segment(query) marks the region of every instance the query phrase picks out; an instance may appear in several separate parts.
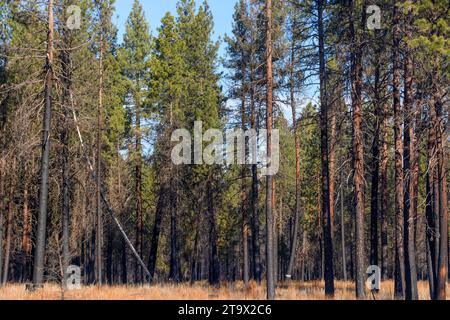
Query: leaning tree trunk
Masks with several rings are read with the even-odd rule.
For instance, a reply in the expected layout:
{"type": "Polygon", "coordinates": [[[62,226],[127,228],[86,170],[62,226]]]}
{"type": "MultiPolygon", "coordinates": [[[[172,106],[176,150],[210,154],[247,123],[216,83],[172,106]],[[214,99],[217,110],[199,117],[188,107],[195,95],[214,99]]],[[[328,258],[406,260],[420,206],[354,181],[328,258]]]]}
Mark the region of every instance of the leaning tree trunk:
{"type": "Polygon", "coordinates": [[[39,205],[35,254],[33,276],[33,282],[34,286],[39,287],[43,285],[45,252],[46,242],[47,216],[48,192],[49,160],[51,133],[51,119],[52,97],[54,48],[53,50],[54,25],[53,0],[48,0],[48,25],[47,48],[47,59],[45,69],[46,73],[44,94],[45,96],[45,103],[43,125],[42,150],[39,201],[39,205]]]}

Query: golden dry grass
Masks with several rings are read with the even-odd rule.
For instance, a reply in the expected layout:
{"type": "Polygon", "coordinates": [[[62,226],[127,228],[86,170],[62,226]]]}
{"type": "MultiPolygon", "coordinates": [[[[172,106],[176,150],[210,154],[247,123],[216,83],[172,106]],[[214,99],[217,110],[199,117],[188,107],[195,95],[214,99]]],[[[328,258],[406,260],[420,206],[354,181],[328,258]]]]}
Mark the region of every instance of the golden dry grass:
{"type": "MultiPolygon", "coordinates": [[[[162,284],[149,287],[123,286],[105,286],[101,287],[93,286],[84,287],[78,290],[66,291],[63,299],[70,300],[265,300],[265,286],[259,286],[253,281],[245,291],[242,282],[237,282],[232,284],[223,284],[219,289],[213,288],[204,283],[199,283],[194,285],[184,284],[179,285],[167,284],[162,284]]],[[[11,284],[0,289],[0,300],[62,300],[62,293],[60,287],[54,284],[48,284],[42,289],[30,293],[25,289],[25,285],[11,284]]],[[[277,299],[284,300],[324,300],[324,282],[314,281],[316,282],[291,282],[289,286],[281,284],[277,289],[277,299]]],[[[354,283],[338,281],[335,283],[336,289],[335,300],[355,300],[354,283]]],[[[393,296],[393,281],[387,281],[382,283],[380,292],[376,296],[376,300],[391,300],[393,296]]],[[[419,299],[424,300],[429,299],[428,286],[427,282],[419,282],[419,299]]],[[[446,291],[450,300],[450,290],[446,291]]]]}

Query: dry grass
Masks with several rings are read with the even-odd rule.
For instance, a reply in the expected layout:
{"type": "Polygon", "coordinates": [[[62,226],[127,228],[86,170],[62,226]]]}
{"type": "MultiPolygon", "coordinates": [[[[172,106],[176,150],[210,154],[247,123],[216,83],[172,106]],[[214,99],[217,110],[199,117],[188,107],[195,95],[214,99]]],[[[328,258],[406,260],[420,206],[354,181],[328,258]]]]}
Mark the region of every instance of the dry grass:
{"type": "MultiPolygon", "coordinates": [[[[148,287],[122,286],[104,287],[91,286],[80,289],[65,292],[64,299],[69,300],[261,300],[265,299],[265,287],[252,282],[245,291],[241,282],[232,284],[223,284],[220,289],[212,288],[205,283],[201,283],[193,285],[185,284],[180,285],[164,284],[148,287]]],[[[0,300],[62,300],[62,293],[58,285],[48,284],[42,289],[32,292],[25,291],[25,285],[8,285],[0,289],[0,300]]],[[[281,284],[277,289],[277,299],[284,300],[324,300],[324,283],[318,282],[292,282],[289,286],[281,284]]],[[[337,281],[336,286],[335,300],[355,300],[354,284],[350,282],[343,282],[337,281]]],[[[382,282],[380,293],[376,296],[376,300],[389,300],[393,298],[393,281],[382,282]]],[[[428,286],[427,282],[419,282],[419,299],[424,300],[429,299],[428,286]]],[[[447,290],[449,300],[450,298],[450,290],[447,290]]]]}

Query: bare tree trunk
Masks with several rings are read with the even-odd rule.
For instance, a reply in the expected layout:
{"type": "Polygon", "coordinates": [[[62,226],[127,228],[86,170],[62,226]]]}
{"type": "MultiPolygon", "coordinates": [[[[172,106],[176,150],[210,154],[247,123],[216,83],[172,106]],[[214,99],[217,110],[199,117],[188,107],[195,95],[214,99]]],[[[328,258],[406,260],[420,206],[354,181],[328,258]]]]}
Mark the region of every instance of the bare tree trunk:
{"type": "Polygon", "coordinates": [[[292,278],[292,274],[296,251],[297,245],[297,240],[299,229],[300,212],[301,208],[301,185],[300,187],[301,179],[300,147],[299,126],[299,119],[297,119],[296,107],[295,90],[295,82],[293,68],[294,70],[295,56],[295,47],[293,42],[291,49],[291,62],[290,85],[290,101],[292,113],[293,125],[294,137],[295,143],[296,165],[296,177],[295,184],[296,182],[295,201],[295,210],[293,234],[290,251],[289,262],[287,272],[286,271],[288,280],[292,278]]]}
{"type": "MultiPolygon", "coordinates": [[[[8,197],[8,211],[6,223],[6,235],[5,250],[3,270],[2,279],[2,284],[5,285],[8,281],[10,257],[11,253],[12,237],[13,217],[14,213],[14,181],[11,175],[10,184],[10,189],[8,197]]],[[[12,167],[10,171],[14,172],[15,168],[15,159],[12,167]]]]}
{"type": "Polygon", "coordinates": [[[445,114],[443,113],[441,101],[435,98],[434,105],[437,121],[436,131],[437,171],[437,177],[439,205],[439,236],[440,234],[439,243],[439,252],[437,268],[436,300],[446,300],[446,286],[448,274],[448,233],[449,227],[448,222],[447,199],[446,173],[445,168],[445,158],[446,160],[444,145],[444,140],[443,136],[445,132],[444,122],[445,124],[445,114]]]}
{"type": "MultiPolygon", "coordinates": [[[[143,250],[142,251],[143,235],[143,226],[142,203],[142,160],[141,155],[142,151],[141,140],[142,140],[141,133],[141,117],[140,102],[136,101],[136,118],[135,141],[135,146],[136,150],[135,159],[135,180],[136,212],[136,249],[139,255],[142,256],[143,250]]],[[[135,265],[135,281],[139,283],[143,281],[143,271],[141,266],[137,262],[135,265]]]]}
{"type": "Polygon", "coordinates": [[[326,88],[326,81],[325,46],[323,21],[324,1],[318,0],[317,4],[318,16],[319,47],[320,81],[320,117],[321,139],[321,156],[322,198],[322,208],[324,251],[324,264],[325,294],[328,296],[334,296],[334,278],[333,255],[332,231],[330,195],[329,155],[328,144],[328,106],[326,88]]]}
{"type": "Polygon", "coordinates": [[[371,188],[371,214],[370,237],[370,265],[378,265],[378,250],[379,246],[378,239],[379,239],[378,232],[379,202],[379,191],[380,169],[380,144],[381,136],[382,114],[382,106],[380,94],[381,89],[380,82],[380,64],[378,59],[375,72],[375,99],[374,103],[375,113],[375,130],[372,147],[371,188]]]}
{"type": "MultiPolygon", "coordinates": [[[[241,194],[242,230],[242,241],[243,259],[243,263],[242,276],[245,288],[247,288],[249,280],[249,257],[248,238],[249,232],[247,211],[246,200],[247,202],[246,171],[246,166],[244,165],[241,169],[241,184],[242,189],[241,194]]],[[[243,68],[242,73],[243,80],[242,81],[241,116],[241,127],[244,132],[246,129],[246,109],[245,105],[246,97],[246,92],[244,87],[245,75],[245,68],[243,68]]]]}
{"type": "Polygon", "coordinates": [[[62,236],[62,283],[65,289],[66,283],[65,278],[67,269],[70,261],[69,246],[70,205],[69,170],[69,116],[69,112],[68,110],[71,98],[70,92],[72,83],[72,78],[70,49],[72,45],[71,39],[69,34],[70,32],[67,28],[63,28],[63,43],[65,48],[61,51],[61,56],[63,79],[62,107],[63,109],[63,122],[61,126],[60,140],[62,145],[61,160],[62,183],[61,206],[62,236]]]}
{"type": "Polygon", "coordinates": [[[429,128],[429,136],[427,146],[427,165],[426,188],[426,238],[427,260],[428,278],[430,293],[430,298],[434,300],[436,297],[437,270],[436,257],[438,253],[436,251],[436,244],[438,242],[436,220],[435,215],[438,214],[434,211],[433,194],[433,189],[435,172],[434,155],[436,138],[434,124],[435,123],[431,122],[428,124],[429,128]]]}
{"type": "Polygon", "coordinates": [[[403,216],[404,191],[403,186],[403,152],[402,131],[403,123],[402,119],[403,115],[400,97],[400,33],[399,10],[394,2],[394,11],[393,15],[394,19],[393,58],[393,96],[394,118],[395,159],[395,242],[396,240],[395,251],[395,294],[396,298],[401,298],[405,297],[405,272],[404,259],[403,236],[404,217],[403,216]]]}
{"type": "MultiPolygon", "coordinates": [[[[180,281],[180,274],[178,256],[177,220],[178,200],[178,196],[177,187],[174,182],[171,187],[171,195],[170,193],[171,200],[170,202],[172,206],[171,209],[170,232],[171,249],[170,252],[170,263],[169,278],[176,283],[180,281]]],[[[176,173],[174,173],[172,177],[175,179],[176,173]]]]}
{"type": "Polygon", "coordinates": [[[96,233],[97,233],[96,240],[96,255],[95,259],[96,271],[96,280],[98,285],[102,285],[102,259],[103,225],[101,201],[102,173],[102,158],[101,154],[102,150],[103,120],[103,97],[104,85],[103,72],[104,74],[103,65],[104,46],[103,31],[101,27],[100,34],[99,70],[99,92],[97,116],[97,132],[96,169],[96,224],[97,228],[96,233]]]}
{"type": "Polygon", "coordinates": [[[220,269],[218,253],[217,244],[217,234],[216,219],[214,203],[214,192],[211,183],[213,182],[209,181],[207,183],[207,207],[209,219],[209,274],[209,285],[218,285],[220,280],[220,269]]]}
{"type": "MultiPolygon", "coordinates": [[[[380,205],[381,227],[381,244],[382,252],[381,256],[382,262],[382,275],[383,279],[388,279],[388,203],[389,199],[388,194],[388,113],[389,103],[383,102],[382,121],[381,128],[381,153],[380,162],[381,160],[380,169],[380,205]]],[[[383,84],[383,98],[384,100],[387,93],[387,84],[383,84]]]]}
{"type": "Polygon", "coordinates": [[[344,281],[347,281],[347,267],[346,256],[345,235],[345,227],[344,206],[344,197],[343,186],[342,173],[341,175],[341,179],[340,196],[340,200],[341,228],[341,238],[342,258],[342,265],[344,281]]]}
{"type": "Polygon", "coordinates": [[[47,214],[48,192],[49,160],[51,133],[50,134],[51,126],[52,91],[53,73],[53,60],[54,56],[53,47],[54,20],[53,5],[53,0],[48,0],[48,25],[47,48],[47,59],[45,69],[46,73],[45,88],[44,92],[45,96],[45,105],[43,125],[42,151],[41,166],[40,188],[39,197],[39,207],[37,231],[33,276],[33,282],[34,286],[39,287],[43,285],[45,250],[46,244],[47,214]]]}
{"type": "MultiPolygon", "coordinates": [[[[272,61],[273,57],[272,28],[272,0],[266,0],[266,18],[267,22],[266,47],[266,83],[267,87],[266,108],[267,146],[267,155],[270,160],[272,154],[272,138],[273,116],[273,78],[272,61]]],[[[267,288],[267,300],[275,300],[274,272],[273,267],[274,263],[273,240],[273,229],[274,225],[273,220],[273,206],[272,202],[273,192],[273,187],[272,183],[273,177],[269,174],[266,178],[266,266],[267,288]]]]}
{"type": "MultiPolygon", "coordinates": [[[[252,219],[252,241],[253,263],[253,274],[255,279],[258,283],[261,282],[261,264],[260,241],[260,237],[259,235],[260,231],[259,210],[259,185],[257,171],[257,164],[252,164],[251,168],[252,178],[251,197],[252,219]]],[[[257,121],[256,116],[254,91],[253,76],[253,70],[250,70],[250,98],[251,120],[251,127],[256,133],[257,127],[257,121]]]]}
{"type": "MultiPolygon", "coordinates": [[[[30,275],[29,272],[29,268],[31,256],[32,243],[31,236],[32,228],[31,213],[29,207],[29,186],[28,169],[26,165],[25,168],[24,186],[23,195],[23,223],[22,246],[23,261],[22,272],[22,280],[27,282],[30,275]]],[[[1,243],[0,246],[1,249],[1,243]]]]}
{"type": "MultiPolygon", "coordinates": [[[[403,207],[404,221],[404,239],[405,261],[405,300],[418,300],[417,279],[414,237],[415,222],[416,212],[414,196],[414,183],[415,151],[414,117],[413,102],[413,62],[409,48],[405,48],[404,87],[404,154],[403,156],[404,166],[403,170],[404,174],[404,203],[403,207]]],[[[407,37],[411,39],[411,30],[407,23],[412,23],[411,18],[412,13],[410,12],[406,23],[407,37]]]]}
{"type": "MultiPolygon", "coordinates": [[[[351,72],[352,82],[352,91],[353,127],[353,145],[354,167],[354,181],[355,203],[356,215],[355,234],[356,256],[356,294],[357,298],[361,299],[365,297],[365,279],[364,230],[364,152],[363,146],[364,142],[362,130],[362,46],[360,36],[358,30],[356,30],[354,18],[355,18],[356,4],[352,1],[350,30],[355,48],[352,54],[351,72]]],[[[363,21],[366,19],[363,16],[363,21]]]]}
{"type": "Polygon", "coordinates": [[[162,216],[165,204],[166,193],[169,192],[162,184],[159,191],[159,199],[156,207],[155,220],[152,234],[150,251],[149,258],[148,270],[150,271],[151,278],[154,279],[154,275],[156,267],[157,253],[158,249],[159,237],[161,229],[162,216]]]}
{"type": "MultiPolygon", "coordinates": [[[[3,273],[3,249],[4,217],[5,205],[4,201],[5,197],[4,178],[5,177],[4,172],[5,166],[3,156],[4,158],[3,149],[3,130],[1,131],[2,135],[0,138],[0,147],[2,148],[0,151],[0,277],[3,273]]],[[[0,286],[2,285],[2,281],[0,281],[0,286]]]]}

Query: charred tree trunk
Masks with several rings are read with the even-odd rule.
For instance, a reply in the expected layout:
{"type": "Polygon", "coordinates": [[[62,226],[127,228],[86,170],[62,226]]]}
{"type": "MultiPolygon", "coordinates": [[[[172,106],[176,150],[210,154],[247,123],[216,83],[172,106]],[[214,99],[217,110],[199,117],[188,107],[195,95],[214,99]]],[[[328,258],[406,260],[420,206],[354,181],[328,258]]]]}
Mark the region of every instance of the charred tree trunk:
{"type": "Polygon", "coordinates": [[[154,279],[154,272],[155,274],[157,256],[159,239],[161,228],[162,217],[165,204],[165,198],[168,191],[164,186],[160,186],[159,198],[156,209],[155,218],[151,241],[151,245],[149,257],[148,269],[150,273],[152,279],[154,279]]]}
{"type": "Polygon", "coordinates": [[[180,275],[178,253],[178,242],[177,221],[178,199],[177,186],[172,183],[170,196],[171,198],[171,209],[170,232],[170,244],[171,248],[170,253],[170,262],[169,279],[176,283],[180,281],[180,275]]]}
{"type": "Polygon", "coordinates": [[[393,52],[393,96],[394,118],[395,161],[395,243],[395,298],[401,298],[405,297],[405,271],[404,258],[403,235],[404,218],[403,215],[404,191],[403,186],[403,145],[402,138],[403,116],[400,98],[400,40],[399,10],[394,1],[394,11],[393,15],[394,19],[393,52]]]}
{"type": "MultiPolygon", "coordinates": [[[[381,227],[381,247],[382,251],[381,255],[382,275],[383,279],[388,279],[388,203],[389,199],[388,192],[388,113],[389,103],[383,102],[382,120],[381,127],[381,134],[380,177],[380,205],[381,227]]],[[[387,85],[383,83],[383,100],[385,99],[387,92],[387,85]]]]}
{"type": "MultiPolygon", "coordinates": [[[[364,230],[364,148],[363,150],[364,142],[362,128],[362,49],[361,36],[356,26],[356,4],[352,0],[351,11],[351,18],[350,29],[351,35],[355,48],[352,53],[351,72],[351,87],[353,118],[353,145],[354,169],[355,215],[355,240],[356,250],[355,254],[356,258],[356,294],[357,298],[361,299],[365,297],[365,279],[364,230]]],[[[363,16],[363,23],[365,19],[363,16]]]]}
{"type": "Polygon", "coordinates": [[[215,211],[214,200],[214,196],[212,186],[212,182],[208,180],[207,185],[207,207],[209,219],[209,282],[210,285],[218,285],[220,280],[220,268],[217,245],[217,232],[215,211]]]}
{"type": "MultiPolygon", "coordinates": [[[[414,196],[415,193],[414,188],[415,174],[414,170],[415,166],[415,148],[414,119],[415,119],[413,107],[413,63],[411,53],[407,47],[405,51],[404,82],[404,153],[403,157],[404,165],[403,171],[404,173],[404,203],[403,207],[404,221],[404,237],[405,263],[405,300],[418,300],[417,282],[416,259],[414,234],[415,226],[416,210],[414,196]]],[[[407,37],[411,38],[410,26],[406,25],[407,37]]],[[[411,18],[411,11],[408,15],[407,24],[412,23],[411,18]]]]}
{"type": "Polygon", "coordinates": [[[324,1],[320,0],[317,2],[318,18],[319,46],[320,84],[320,118],[321,140],[321,174],[322,180],[321,184],[322,188],[322,220],[324,247],[324,262],[325,294],[328,296],[334,296],[334,280],[333,259],[332,226],[331,217],[329,164],[328,131],[328,106],[326,89],[326,85],[325,42],[325,37],[323,23],[324,1]]]}
{"type": "MultiPolygon", "coordinates": [[[[13,217],[14,213],[14,182],[11,175],[10,184],[10,188],[8,196],[8,210],[6,222],[6,232],[4,262],[3,266],[2,283],[4,285],[7,283],[9,274],[9,269],[11,252],[12,238],[13,217]]],[[[15,160],[10,171],[14,172],[15,168],[15,160]]]]}
{"type": "MultiPolygon", "coordinates": [[[[135,205],[136,215],[136,249],[139,255],[142,256],[143,250],[142,251],[143,235],[143,226],[142,203],[142,146],[141,142],[142,138],[141,133],[141,116],[140,103],[136,101],[136,118],[135,141],[135,185],[135,191],[136,201],[135,205]]],[[[135,281],[140,284],[143,280],[143,271],[141,266],[137,263],[135,263],[135,281]]]]}
{"type": "Polygon", "coordinates": [[[29,180],[27,170],[28,169],[25,165],[25,171],[23,197],[23,223],[22,246],[23,261],[22,270],[22,281],[28,281],[30,274],[30,269],[29,271],[30,264],[32,244],[31,236],[32,228],[31,214],[29,206],[29,180]]]}
{"type": "Polygon", "coordinates": [[[45,69],[46,73],[45,86],[44,92],[45,98],[45,104],[43,124],[42,150],[41,167],[40,187],[39,198],[39,206],[36,243],[34,262],[33,279],[34,286],[38,287],[42,286],[44,275],[44,265],[46,241],[47,217],[48,191],[49,163],[51,119],[52,97],[54,48],[53,50],[54,25],[53,0],[48,0],[48,24],[47,47],[47,57],[45,69]]]}
{"type": "Polygon", "coordinates": [[[374,103],[375,113],[375,129],[372,147],[371,187],[371,213],[370,236],[370,265],[378,265],[378,251],[379,245],[378,241],[379,237],[378,232],[379,202],[379,191],[380,169],[380,144],[381,136],[382,114],[382,106],[380,94],[381,87],[380,86],[380,65],[378,60],[375,73],[375,99],[374,103]]]}

